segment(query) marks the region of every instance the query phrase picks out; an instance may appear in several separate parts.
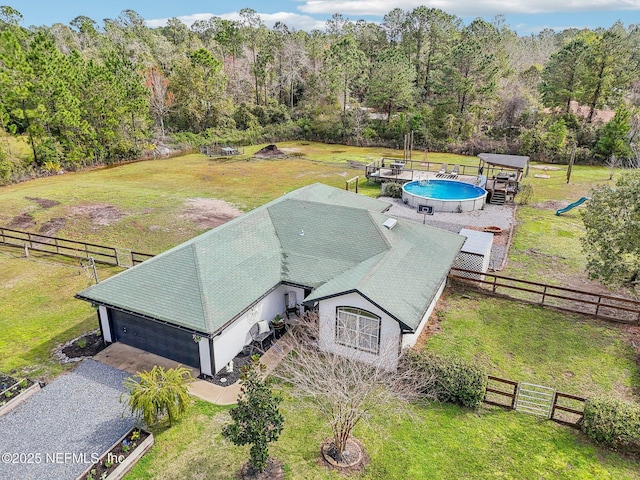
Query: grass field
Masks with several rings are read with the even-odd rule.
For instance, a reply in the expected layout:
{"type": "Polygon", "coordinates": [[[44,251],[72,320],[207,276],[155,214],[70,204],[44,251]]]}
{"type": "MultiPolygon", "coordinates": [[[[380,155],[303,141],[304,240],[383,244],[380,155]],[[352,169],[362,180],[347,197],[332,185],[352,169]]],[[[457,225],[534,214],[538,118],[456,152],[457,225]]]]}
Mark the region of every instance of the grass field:
{"type": "MultiPolygon", "coordinates": [[[[156,254],[202,232],[204,228],[185,214],[189,198],[218,198],[247,211],[299,187],[318,181],[344,189],[345,180],[364,173],[348,162],[367,163],[384,155],[402,157],[402,151],[297,142],[277,144],[291,152],[289,159],[255,160],[250,156],[263,145],[248,147],[242,157],[215,159],[192,155],[55,176],[0,188],[0,225],[10,225],[17,217],[30,214],[32,224],[26,230],[39,231],[61,218],[65,222],[55,235],[156,254]],[[106,219],[90,213],[100,210],[112,213],[106,219]],[[60,203],[42,207],[42,199],[60,203]]],[[[354,479],[448,478],[640,478],[640,464],[591,446],[575,431],[523,415],[495,410],[465,411],[452,406],[416,407],[412,417],[373,417],[371,427],[357,431],[371,457],[371,465],[354,479]]],[[[620,327],[494,298],[483,298],[474,293],[449,291],[440,313],[442,331],[428,340],[426,348],[439,352],[453,353],[482,362],[492,373],[518,380],[541,383],[576,394],[609,393],[628,399],[640,386],[638,369],[628,337],[620,327]]],[[[97,326],[95,311],[87,303],[73,299],[74,294],[92,282],[78,263],[36,254],[26,260],[19,249],[0,249],[0,371],[48,379],[64,369],[51,355],[53,347],[97,326]]],[[[583,229],[577,209],[557,218],[554,209],[587,194],[594,185],[608,182],[607,169],[577,166],[567,187],[563,171],[550,171],[548,181],[531,176],[526,180],[534,189],[530,204],[518,207],[518,224],[506,274],[554,283],[586,278],[579,240],[583,229]]],[[[180,424],[158,434],[157,444],[128,478],[232,478],[247,452],[220,440],[219,426],[226,416],[226,409],[198,402],[180,424]]],[[[323,479],[340,478],[317,464],[318,444],[329,433],[317,415],[285,400],[286,431],[273,452],[287,464],[288,478],[323,479]]],[[[477,165],[476,158],[429,153],[429,161],[477,165]]],[[[360,183],[362,194],[378,196],[380,187],[360,183]]],[[[118,269],[99,267],[100,279],[114,274],[118,269]]]]}
{"type": "Polygon", "coordinates": [[[447,290],[439,304],[439,321],[442,331],[427,340],[425,350],[441,354],[451,354],[479,362],[493,375],[513,380],[549,386],[563,392],[588,397],[596,395],[613,395],[631,399],[640,392],[640,374],[636,363],[635,352],[622,328],[618,325],[566,314],[536,306],[498,298],[487,297],[475,292],[456,289],[447,290]]]}
{"type": "MultiPolygon", "coordinates": [[[[285,417],[284,431],[278,442],[271,447],[270,453],[284,462],[288,479],[322,480],[349,478],[366,480],[479,479],[623,479],[637,479],[640,466],[639,460],[626,459],[594,447],[577,431],[529,416],[497,409],[482,409],[477,412],[467,411],[452,405],[435,405],[428,407],[415,407],[391,416],[375,414],[369,422],[356,430],[356,437],[362,440],[371,462],[364,471],[345,477],[320,465],[318,461],[319,444],[329,435],[328,425],[313,411],[286,399],[282,406],[285,417]]],[[[221,425],[228,422],[227,408],[197,401],[184,419],[170,429],[157,433],[155,446],[128,475],[127,479],[154,479],[197,478],[234,479],[241,465],[248,457],[248,448],[234,446],[220,436],[221,425]]]]}
{"type": "Polygon", "coordinates": [[[599,185],[612,185],[613,181],[608,180],[610,171],[604,167],[584,166],[574,166],[570,183],[566,183],[566,166],[550,166],[560,170],[548,170],[549,179],[536,178],[534,174],[546,171],[532,168],[523,183],[531,185],[533,192],[530,202],[526,205],[519,205],[517,213],[518,224],[510,253],[510,261],[504,273],[522,278],[534,279],[550,283],[561,284],[569,276],[578,277],[586,281],[584,256],[581,249],[580,240],[584,233],[584,229],[580,215],[581,206],[559,216],[555,215],[556,210],[584,196],[589,196],[592,189],[599,185]]]}
{"type": "MultiPolygon", "coordinates": [[[[0,248],[0,270],[1,274],[0,297],[0,372],[16,372],[47,381],[64,369],[51,355],[56,346],[97,327],[96,313],[89,304],[72,298],[77,292],[93,283],[79,263],[49,256],[34,254],[25,259],[21,249],[0,248]]],[[[99,277],[103,279],[115,273],[116,269],[99,268],[99,277]]]]}

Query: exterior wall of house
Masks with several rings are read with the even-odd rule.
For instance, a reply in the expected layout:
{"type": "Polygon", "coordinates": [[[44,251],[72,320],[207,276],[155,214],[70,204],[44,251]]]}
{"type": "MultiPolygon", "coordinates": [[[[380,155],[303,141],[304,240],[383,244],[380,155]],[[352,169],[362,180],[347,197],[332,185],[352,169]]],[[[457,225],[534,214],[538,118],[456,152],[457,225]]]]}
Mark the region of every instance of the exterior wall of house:
{"type": "Polygon", "coordinates": [[[211,357],[211,340],[207,337],[203,337],[199,340],[198,344],[200,360],[200,370],[202,374],[211,376],[213,375],[211,357]]]}
{"type": "Polygon", "coordinates": [[[446,285],[446,277],[442,283],[437,292],[434,298],[414,333],[410,334],[404,334],[402,337],[402,348],[408,348],[413,346],[416,342],[425,325],[426,325],[434,309],[436,304],[442,293],[446,285]]]}
{"type": "Polygon", "coordinates": [[[372,304],[359,294],[351,293],[319,301],[319,347],[324,350],[372,364],[382,361],[385,367],[393,370],[397,368],[401,334],[398,322],[372,304]],[[336,308],[342,306],[360,308],[381,317],[381,324],[379,338],[380,344],[379,353],[375,354],[336,343],[336,308]]]}
{"type": "Polygon", "coordinates": [[[98,313],[101,329],[103,334],[103,338],[105,342],[113,342],[113,338],[110,326],[107,308],[101,304],[98,308],[98,313]]]}
{"type": "Polygon", "coordinates": [[[259,302],[248,310],[240,317],[220,333],[213,338],[213,349],[215,372],[216,373],[224,367],[242,350],[244,346],[250,344],[252,340],[249,332],[252,326],[259,321],[264,320],[271,320],[278,314],[284,317],[285,307],[284,298],[284,294],[289,291],[296,291],[298,303],[302,301],[304,294],[303,289],[285,285],[281,285],[259,302]]]}

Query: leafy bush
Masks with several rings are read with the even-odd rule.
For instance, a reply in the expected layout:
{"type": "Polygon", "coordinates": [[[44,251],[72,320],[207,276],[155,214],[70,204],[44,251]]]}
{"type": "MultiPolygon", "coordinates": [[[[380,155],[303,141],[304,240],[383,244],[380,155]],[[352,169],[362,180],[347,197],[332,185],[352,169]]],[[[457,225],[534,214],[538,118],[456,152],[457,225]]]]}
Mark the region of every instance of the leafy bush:
{"type": "Polygon", "coordinates": [[[584,416],[581,426],[583,432],[596,442],[615,449],[619,449],[635,453],[640,453],[640,404],[627,402],[612,398],[595,398],[589,400],[585,403],[584,416]]]}
{"type": "Polygon", "coordinates": [[[13,164],[7,159],[1,157],[2,153],[0,150],[0,185],[7,183],[10,181],[14,168],[13,164]]]}
{"type": "Polygon", "coordinates": [[[519,187],[519,191],[516,197],[518,205],[528,205],[530,201],[533,194],[533,186],[529,184],[521,184],[519,187]]]}
{"type": "Polygon", "coordinates": [[[277,441],[283,429],[285,419],[278,409],[282,398],[272,392],[269,379],[265,379],[263,375],[266,366],[261,364],[258,357],[254,356],[251,363],[243,368],[241,380],[241,394],[236,406],[229,411],[232,422],[224,426],[222,430],[222,435],[238,446],[251,444],[249,466],[256,472],[263,472],[267,466],[269,456],[268,449],[269,443],[277,441]]]}
{"type": "Polygon", "coordinates": [[[398,183],[394,182],[388,182],[383,184],[382,191],[382,195],[393,198],[402,198],[402,185],[398,183]]]}
{"type": "Polygon", "coordinates": [[[410,351],[407,356],[417,370],[434,379],[435,389],[435,396],[438,401],[455,403],[470,408],[476,408],[483,402],[487,384],[487,374],[484,368],[478,365],[460,358],[442,356],[424,352],[419,352],[410,351]]]}

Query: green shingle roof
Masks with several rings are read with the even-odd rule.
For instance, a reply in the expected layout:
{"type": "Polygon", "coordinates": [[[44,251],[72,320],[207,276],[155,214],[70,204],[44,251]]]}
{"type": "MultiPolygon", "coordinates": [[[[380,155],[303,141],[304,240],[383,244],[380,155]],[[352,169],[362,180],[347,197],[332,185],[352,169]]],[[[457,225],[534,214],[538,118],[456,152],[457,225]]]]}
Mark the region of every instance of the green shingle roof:
{"type": "Polygon", "coordinates": [[[372,221],[369,211],[361,208],[344,207],[313,202],[290,199],[271,206],[268,210],[283,252],[282,276],[284,281],[316,288],[340,272],[349,269],[370,257],[389,248],[384,237],[372,221]]]}
{"type": "Polygon", "coordinates": [[[316,288],[309,298],[316,299],[348,291],[358,291],[410,328],[416,326],[462,245],[464,237],[403,220],[389,231],[381,225],[388,217],[381,213],[389,207],[388,203],[319,184],[315,184],[292,192],[79,293],[77,298],[133,312],[208,334],[217,332],[280,283],[285,282],[316,288]]]}
{"type": "Polygon", "coordinates": [[[431,303],[464,242],[464,237],[459,235],[399,218],[396,226],[389,230],[381,225],[388,217],[382,214],[371,212],[373,224],[379,227],[391,248],[346,271],[323,284],[311,293],[305,300],[310,301],[338,295],[348,291],[357,292],[380,307],[410,330],[417,328],[424,314],[431,303]]]}

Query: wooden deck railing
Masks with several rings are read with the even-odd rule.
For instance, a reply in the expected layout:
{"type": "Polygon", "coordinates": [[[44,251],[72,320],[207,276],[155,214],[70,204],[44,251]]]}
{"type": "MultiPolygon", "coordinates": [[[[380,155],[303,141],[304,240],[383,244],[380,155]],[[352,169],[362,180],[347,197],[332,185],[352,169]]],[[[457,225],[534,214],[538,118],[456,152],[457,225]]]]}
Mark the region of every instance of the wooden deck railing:
{"type": "MultiPolygon", "coordinates": [[[[448,172],[454,168],[455,164],[447,164],[440,162],[433,162],[426,160],[413,160],[406,161],[405,168],[406,171],[417,172],[439,172],[446,164],[448,172]]],[[[402,161],[402,159],[396,158],[390,158],[386,157],[378,160],[373,161],[366,165],[365,166],[365,177],[368,178],[373,174],[380,171],[383,168],[388,170],[390,169],[389,164],[402,161]]],[[[466,175],[475,176],[479,175],[479,166],[460,164],[458,170],[458,175],[466,175]]]]}
{"type": "Polygon", "coordinates": [[[95,262],[115,266],[126,266],[135,265],[155,256],[150,254],[131,251],[124,251],[113,247],[49,236],[18,230],[0,227],[0,245],[53,254],[66,257],[83,259],[92,257],[95,262]],[[124,262],[123,252],[126,252],[126,259],[124,262]]]}
{"type": "Polygon", "coordinates": [[[640,325],[640,301],[619,297],[530,281],[489,273],[483,273],[485,280],[472,280],[460,274],[465,273],[479,273],[475,271],[456,268],[452,268],[448,277],[473,288],[478,288],[485,292],[497,294],[518,300],[547,306],[575,313],[590,315],[610,321],[640,325]]]}

